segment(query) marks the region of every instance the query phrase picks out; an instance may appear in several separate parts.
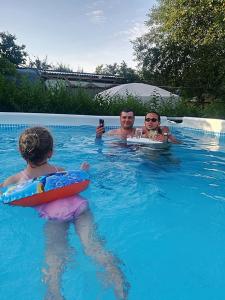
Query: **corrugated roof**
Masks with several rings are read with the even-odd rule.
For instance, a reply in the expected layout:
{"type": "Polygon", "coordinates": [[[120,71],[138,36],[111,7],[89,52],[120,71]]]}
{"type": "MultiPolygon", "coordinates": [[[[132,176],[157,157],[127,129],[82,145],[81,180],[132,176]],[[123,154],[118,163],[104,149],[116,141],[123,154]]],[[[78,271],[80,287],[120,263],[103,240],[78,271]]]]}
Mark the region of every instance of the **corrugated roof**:
{"type": "Polygon", "coordinates": [[[81,80],[89,82],[95,81],[97,82],[114,83],[122,84],[125,80],[123,77],[110,75],[98,74],[93,73],[73,72],[63,72],[52,70],[45,70],[33,68],[17,68],[20,73],[26,74],[29,76],[33,75],[39,76],[44,79],[60,79],[74,81],[79,81],[81,80]]]}
{"type": "Polygon", "coordinates": [[[42,74],[40,75],[53,75],[70,76],[88,77],[98,78],[100,79],[102,78],[119,79],[123,80],[125,78],[118,76],[109,75],[99,74],[92,73],[76,72],[63,72],[52,70],[40,70],[38,71],[42,74]]]}

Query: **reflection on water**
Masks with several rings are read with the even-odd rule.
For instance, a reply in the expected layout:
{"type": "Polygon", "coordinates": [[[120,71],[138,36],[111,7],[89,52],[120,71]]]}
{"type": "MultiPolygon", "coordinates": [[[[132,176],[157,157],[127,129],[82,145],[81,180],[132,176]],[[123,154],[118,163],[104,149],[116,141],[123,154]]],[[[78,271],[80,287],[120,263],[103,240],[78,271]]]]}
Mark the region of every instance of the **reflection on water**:
{"type": "Polygon", "coordinates": [[[189,132],[187,136],[187,134],[183,136],[186,144],[187,146],[191,146],[194,149],[199,149],[211,151],[225,151],[225,139],[223,139],[219,136],[211,136],[202,134],[196,135],[197,134],[193,132],[189,132]]]}

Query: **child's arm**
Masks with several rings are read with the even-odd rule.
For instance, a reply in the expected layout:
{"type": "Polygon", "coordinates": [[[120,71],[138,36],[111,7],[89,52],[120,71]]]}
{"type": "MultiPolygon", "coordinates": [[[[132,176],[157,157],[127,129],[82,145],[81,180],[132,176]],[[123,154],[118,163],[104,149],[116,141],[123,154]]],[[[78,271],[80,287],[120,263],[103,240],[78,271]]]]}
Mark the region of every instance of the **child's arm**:
{"type": "Polygon", "coordinates": [[[84,162],[82,163],[80,168],[82,169],[80,170],[87,170],[91,167],[90,166],[87,162],[84,162]]]}
{"type": "Polygon", "coordinates": [[[65,168],[59,167],[57,167],[57,172],[61,172],[65,171],[65,168]]]}
{"type": "Polygon", "coordinates": [[[20,179],[20,173],[19,173],[15,175],[13,175],[11,176],[6,179],[5,180],[4,182],[0,184],[0,187],[5,187],[9,185],[18,183],[20,179]]]}

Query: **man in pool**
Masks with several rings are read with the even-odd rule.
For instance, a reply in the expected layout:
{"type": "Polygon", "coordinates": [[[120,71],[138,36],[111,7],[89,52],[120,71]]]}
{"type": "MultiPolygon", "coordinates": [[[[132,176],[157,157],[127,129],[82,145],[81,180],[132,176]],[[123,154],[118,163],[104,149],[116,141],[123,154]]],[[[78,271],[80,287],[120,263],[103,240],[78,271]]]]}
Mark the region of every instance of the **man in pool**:
{"type": "MultiPolygon", "coordinates": [[[[114,135],[118,136],[122,138],[127,138],[127,136],[134,136],[135,132],[135,128],[133,128],[135,117],[134,112],[130,109],[123,109],[120,114],[120,128],[112,130],[111,129],[108,133],[107,131],[107,135],[114,135]]],[[[101,126],[101,125],[96,128],[96,138],[101,138],[105,130],[104,126],[101,126]]]]}
{"type": "Polygon", "coordinates": [[[157,112],[153,111],[150,112],[145,115],[145,120],[143,130],[143,137],[153,139],[151,140],[164,141],[168,141],[172,143],[176,143],[176,144],[180,143],[174,136],[169,133],[169,128],[166,126],[160,126],[160,116],[157,112]]]}

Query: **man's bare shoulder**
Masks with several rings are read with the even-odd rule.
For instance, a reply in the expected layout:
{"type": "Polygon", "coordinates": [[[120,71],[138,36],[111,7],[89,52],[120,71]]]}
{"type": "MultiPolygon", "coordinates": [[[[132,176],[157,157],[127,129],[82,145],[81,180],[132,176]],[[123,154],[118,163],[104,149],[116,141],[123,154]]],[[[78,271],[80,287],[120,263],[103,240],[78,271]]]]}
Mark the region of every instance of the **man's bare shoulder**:
{"type": "Polygon", "coordinates": [[[114,135],[121,135],[121,130],[119,127],[118,129],[114,129],[107,132],[107,135],[111,135],[109,136],[114,135]]]}

